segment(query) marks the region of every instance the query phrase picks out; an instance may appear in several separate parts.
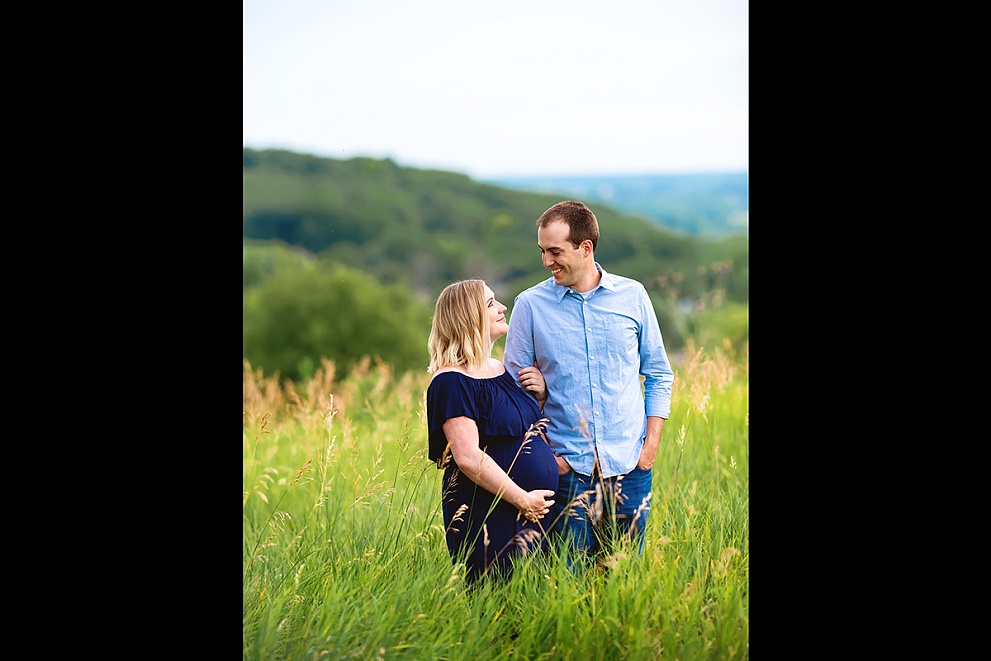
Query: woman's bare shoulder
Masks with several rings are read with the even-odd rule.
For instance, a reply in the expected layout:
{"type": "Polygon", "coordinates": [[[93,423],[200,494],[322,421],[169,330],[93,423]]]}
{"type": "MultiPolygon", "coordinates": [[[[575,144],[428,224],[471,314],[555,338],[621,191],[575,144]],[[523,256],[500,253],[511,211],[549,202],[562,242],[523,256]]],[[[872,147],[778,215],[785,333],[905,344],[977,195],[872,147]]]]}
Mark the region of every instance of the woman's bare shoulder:
{"type": "Polygon", "coordinates": [[[462,367],[458,366],[447,366],[437,369],[431,376],[431,382],[433,382],[438,376],[442,374],[453,373],[458,373],[468,377],[468,375],[462,367]]]}
{"type": "Polygon", "coordinates": [[[431,381],[441,374],[453,372],[458,373],[466,377],[477,380],[494,378],[499,376],[506,371],[502,362],[494,358],[489,358],[484,365],[480,369],[469,372],[461,366],[447,366],[439,369],[431,376],[431,381]]]}

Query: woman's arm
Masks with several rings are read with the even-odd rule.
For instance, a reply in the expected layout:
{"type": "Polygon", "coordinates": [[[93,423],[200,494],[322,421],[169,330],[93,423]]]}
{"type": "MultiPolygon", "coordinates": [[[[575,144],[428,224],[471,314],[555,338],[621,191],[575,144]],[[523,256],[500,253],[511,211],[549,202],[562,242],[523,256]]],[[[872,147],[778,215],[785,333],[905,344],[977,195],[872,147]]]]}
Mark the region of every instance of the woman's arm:
{"type": "Polygon", "coordinates": [[[540,519],[550,511],[550,507],[554,502],[554,491],[539,489],[527,492],[517,485],[499,465],[488,455],[480,449],[477,424],[473,419],[462,416],[446,420],[443,429],[449,443],[453,459],[464,474],[475,483],[491,493],[497,495],[517,508],[526,519],[532,522],[540,519]]]}

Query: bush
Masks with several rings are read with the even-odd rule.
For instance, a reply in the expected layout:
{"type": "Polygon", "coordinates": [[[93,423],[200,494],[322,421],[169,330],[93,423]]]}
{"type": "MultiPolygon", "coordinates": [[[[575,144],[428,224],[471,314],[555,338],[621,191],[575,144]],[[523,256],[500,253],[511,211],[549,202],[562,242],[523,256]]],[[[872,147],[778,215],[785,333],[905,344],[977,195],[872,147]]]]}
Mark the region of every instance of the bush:
{"type": "Polygon", "coordinates": [[[245,289],[243,303],[243,356],[254,368],[292,380],[309,379],[324,357],[334,362],[342,374],[364,358],[378,359],[393,366],[398,372],[427,369],[427,345],[432,307],[415,300],[404,284],[383,286],[371,275],[335,264],[317,262],[307,267],[280,270],[258,284],[245,289]]]}

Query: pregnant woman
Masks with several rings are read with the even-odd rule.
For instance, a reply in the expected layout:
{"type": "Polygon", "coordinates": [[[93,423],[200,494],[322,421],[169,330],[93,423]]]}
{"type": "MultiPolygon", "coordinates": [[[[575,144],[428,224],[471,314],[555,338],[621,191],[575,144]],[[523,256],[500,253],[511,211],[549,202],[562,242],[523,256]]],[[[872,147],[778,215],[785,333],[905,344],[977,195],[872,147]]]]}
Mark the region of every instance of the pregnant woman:
{"type": "MultiPolygon", "coordinates": [[[[496,301],[493,292],[482,280],[470,279],[448,285],[437,299],[428,344],[432,377],[425,396],[429,436],[428,457],[444,470],[442,481],[442,508],[448,550],[454,563],[465,562],[467,582],[473,583],[487,573],[509,577],[514,558],[546,547],[545,533],[550,527],[550,513],[558,483],[558,469],[553,454],[542,437],[543,426],[540,405],[524,391],[500,361],[490,356],[493,344],[508,331],[504,305],[496,301]]],[[[547,397],[541,376],[527,386],[541,402],[547,397]]]]}

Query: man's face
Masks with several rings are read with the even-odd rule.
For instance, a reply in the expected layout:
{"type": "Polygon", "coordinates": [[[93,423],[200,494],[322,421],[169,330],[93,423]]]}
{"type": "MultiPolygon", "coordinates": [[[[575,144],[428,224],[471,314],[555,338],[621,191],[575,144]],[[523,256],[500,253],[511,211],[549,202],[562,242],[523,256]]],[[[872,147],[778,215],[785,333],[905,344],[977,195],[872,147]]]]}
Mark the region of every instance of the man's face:
{"type": "Polygon", "coordinates": [[[553,221],[545,227],[539,228],[537,233],[538,245],[541,251],[543,265],[551,270],[555,284],[570,287],[574,286],[580,281],[586,266],[584,260],[585,252],[581,246],[577,248],[569,241],[570,229],[564,221],[553,221]]]}

